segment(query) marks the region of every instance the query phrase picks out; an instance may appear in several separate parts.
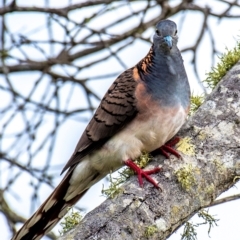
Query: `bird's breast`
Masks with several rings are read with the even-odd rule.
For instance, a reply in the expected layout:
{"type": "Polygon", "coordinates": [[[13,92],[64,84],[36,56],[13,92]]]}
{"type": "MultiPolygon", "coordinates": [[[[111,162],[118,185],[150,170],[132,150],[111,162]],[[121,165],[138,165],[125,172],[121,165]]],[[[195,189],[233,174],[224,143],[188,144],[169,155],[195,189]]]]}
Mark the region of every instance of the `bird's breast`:
{"type": "Polygon", "coordinates": [[[181,106],[171,107],[160,107],[153,104],[150,109],[142,114],[140,113],[134,121],[123,131],[123,135],[127,135],[132,132],[134,138],[141,142],[142,146],[141,147],[141,151],[145,151],[150,152],[158,148],[163,145],[169,140],[177,133],[184,122],[186,117],[186,113],[185,109],[181,106]]]}
{"type": "Polygon", "coordinates": [[[173,108],[163,108],[156,105],[152,105],[151,108],[145,109],[147,111],[138,114],[132,122],[131,122],[106,142],[101,149],[97,150],[90,156],[93,167],[97,169],[100,172],[106,172],[113,171],[122,166],[123,162],[129,159],[135,159],[140,156],[143,151],[150,152],[158,148],[163,145],[175,135],[183,124],[186,117],[186,112],[184,108],[180,106],[173,108]]]}

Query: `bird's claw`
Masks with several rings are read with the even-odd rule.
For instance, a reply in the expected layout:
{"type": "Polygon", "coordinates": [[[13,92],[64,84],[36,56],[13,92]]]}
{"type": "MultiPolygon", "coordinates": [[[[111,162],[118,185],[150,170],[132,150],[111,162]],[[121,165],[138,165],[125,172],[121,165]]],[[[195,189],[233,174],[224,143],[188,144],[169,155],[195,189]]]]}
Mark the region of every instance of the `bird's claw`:
{"type": "Polygon", "coordinates": [[[181,158],[181,155],[172,147],[174,146],[180,141],[180,137],[176,137],[174,138],[162,146],[160,148],[161,153],[167,158],[169,159],[170,158],[169,153],[170,153],[176,156],[177,158],[181,158]]]}
{"type": "Polygon", "coordinates": [[[148,175],[150,175],[158,172],[162,169],[159,167],[157,167],[151,170],[144,170],[142,169],[138,166],[131,160],[128,160],[124,162],[125,164],[126,165],[133,170],[137,174],[139,183],[140,186],[143,187],[143,177],[149,182],[155,186],[155,187],[159,189],[160,188],[154,179],[148,175]]]}

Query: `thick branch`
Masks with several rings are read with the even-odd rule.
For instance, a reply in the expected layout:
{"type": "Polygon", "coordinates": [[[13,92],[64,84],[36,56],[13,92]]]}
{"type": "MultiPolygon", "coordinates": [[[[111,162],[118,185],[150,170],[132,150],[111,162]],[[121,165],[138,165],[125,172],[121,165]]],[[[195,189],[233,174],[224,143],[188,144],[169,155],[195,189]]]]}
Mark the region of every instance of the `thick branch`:
{"type": "MultiPolygon", "coordinates": [[[[192,118],[191,117],[182,130],[180,135],[185,142],[186,149],[182,152],[183,159],[179,160],[172,156],[169,161],[160,156],[155,156],[152,165],[162,165],[163,171],[155,176],[163,192],[156,189],[146,182],[143,190],[139,187],[135,176],[122,186],[122,194],[120,194],[113,199],[109,199],[93,211],[87,214],[81,224],[59,239],[113,239],[117,240],[123,239],[127,240],[134,239],[146,239],[146,230],[151,226],[155,226],[157,230],[151,237],[151,239],[165,239],[191,217],[200,209],[209,205],[215,198],[235,184],[234,177],[240,174],[240,72],[240,61],[228,73],[192,118]],[[185,178],[189,181],[184,182],[183,178],[179,183],[181,172],[191,168],[191,170],[185,178]],[[186,141],[187,138],[190,142],[186,141]]],[[[185,148],[183,143],[178,148],[178,150],[185,148]]]]}

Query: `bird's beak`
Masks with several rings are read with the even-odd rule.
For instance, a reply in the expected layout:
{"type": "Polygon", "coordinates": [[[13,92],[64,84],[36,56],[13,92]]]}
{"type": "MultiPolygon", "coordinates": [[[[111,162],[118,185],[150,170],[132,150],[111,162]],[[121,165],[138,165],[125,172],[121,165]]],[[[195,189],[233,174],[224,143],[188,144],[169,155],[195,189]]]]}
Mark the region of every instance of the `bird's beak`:
{"type": "Polygon", "coordinates": [[[164,39],[166,43],[171,50],[172,47],[172,37],[170,36],[165,36],[164,39]]]}

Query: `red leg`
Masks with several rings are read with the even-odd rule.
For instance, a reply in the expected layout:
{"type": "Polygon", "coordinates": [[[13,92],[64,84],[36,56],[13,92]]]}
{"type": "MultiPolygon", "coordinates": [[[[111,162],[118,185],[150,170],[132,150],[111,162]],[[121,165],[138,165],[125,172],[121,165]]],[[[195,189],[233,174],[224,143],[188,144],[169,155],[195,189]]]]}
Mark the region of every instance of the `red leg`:
{"type": "Polygon", "coordinates": [[[130,159],[125,161],[124,160],[125,165],[126,165],[130,168],[135,171],[138,176],[139,185],[142,187],[143,187],[143,181],[142,177],[143,177],[148,181],[153,184],[156,188],[159,188],[158,184],[148,175],[159,172],[162,169],[158,167],[157,167],[151,170],[143,170],[139,167],[131,160],[130,159]]]}
{"type": "Polygon", "coordinates": [[[176,137],[171,140],[167,142],[167,143],[160,147],[160,149],[162,153],[166,158],[170,158],[169,154],[167,153],[170,153],[174,155],[178,158],[182,157],[181,156],[174,148],[173,150],[173,146],[177,144],[180,140],[180,138],[178,137],[176,137]]]}

